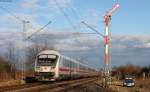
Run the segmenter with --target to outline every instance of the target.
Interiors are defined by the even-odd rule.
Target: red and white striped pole
[[[118,3],[116,4],[115,4],[113,8],[108,12],[107,13],[104,18],[105,18],[106,27],[105,30],[105,63],[107,67],[109,64],[109,24],[110,18],[113,12],[118,8],[119,8],[120,5]]]
[[[110,20],[109,16],[105,16],[105,21],[106,25],[105,32],[105,64],[108,65],[109,63],[109,26],[108,28],[109,22],[109,18]]]

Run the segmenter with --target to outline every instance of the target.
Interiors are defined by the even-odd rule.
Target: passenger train
[[[35,78],[39,81],[51,81],[67,79],[72,79],[88,77],[96,76],[98,74],[96,70],[92,68],[91,68],[87,65],[81,63],[77,61],[67,57],[61,54],[57,51],[53,50],[43,50],[45,51],[41,51],[37,56],[35,62]]]

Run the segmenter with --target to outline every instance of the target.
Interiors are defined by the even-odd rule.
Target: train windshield
[[[45,55],[39,55],[38,58],[37,62],[37,66],[55,66],[56,65],[58,56],[54,55],[51,55],[47,54],[49,55],[43,54]]]

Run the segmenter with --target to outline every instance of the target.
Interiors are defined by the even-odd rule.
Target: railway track
[[[94,78],[86,78],[84,79],[73,80],[63,81],[54,82],[44,83],[40,83],[30,84],[17,86],[15,87],[16,86],[13,87],[3,88],[3,90],[0,90],[0,92],[64,92],[62,91],[66,92],[66,91],[74,88],[84,84],[89,83],[98,79]]]
[[[80,80],[70,83],[63,84],[61,85],[56,86],[58,87],[52,88],[41,92],[69,92],[69,90],[76,88],[82,85],[87,84],[96,80],[97,79],[84,79],[86,80],[82,80],[78,81]]]

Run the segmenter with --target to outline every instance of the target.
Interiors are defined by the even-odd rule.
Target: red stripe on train
[[[63,68],[59,68],[60,71],[71,71],[69,69]]]
[[[88,73],[87,71],[79,70],[71,69],[63,68],[59,68],[60,71],[65,71],[69,72],[72,71],[70,72],[76,71],[77,72]]]

